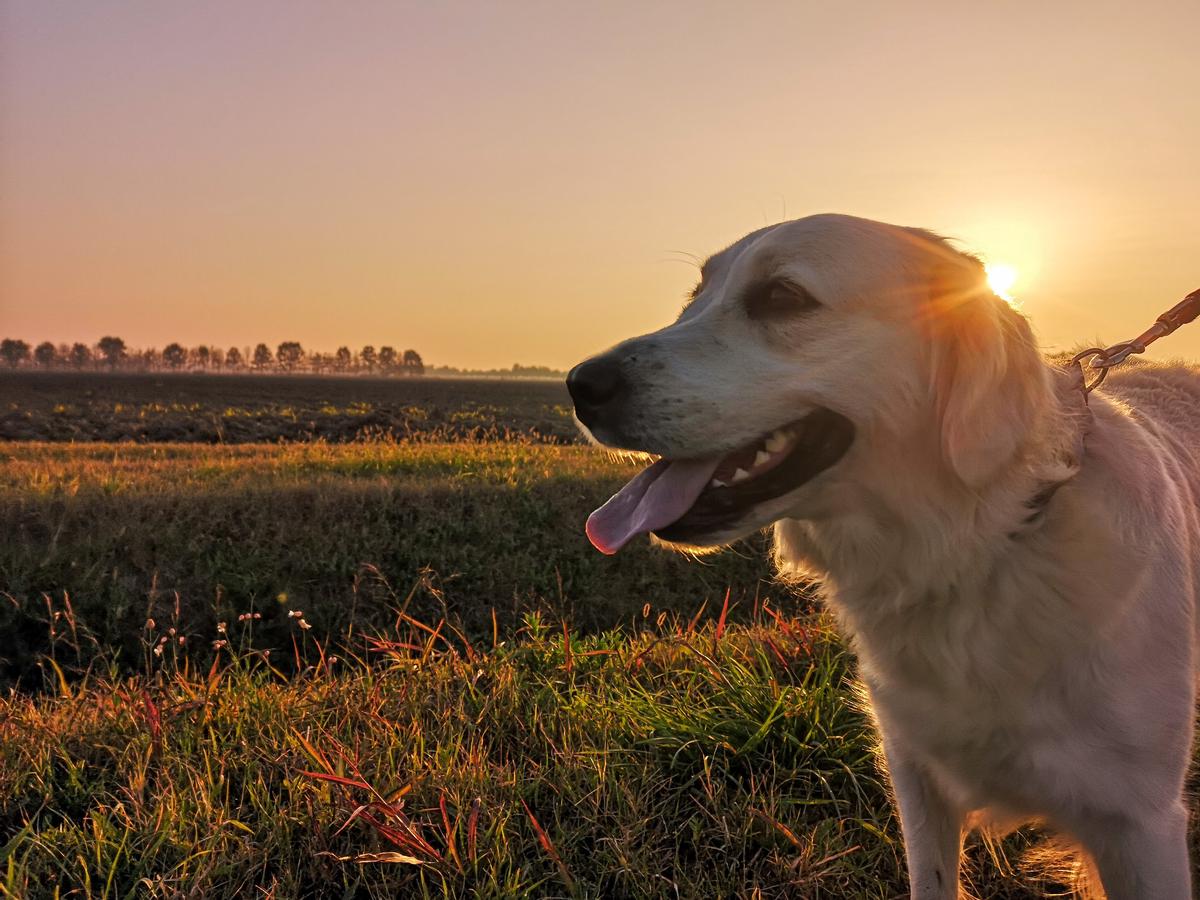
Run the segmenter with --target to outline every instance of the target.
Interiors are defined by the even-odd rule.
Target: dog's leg
[[[956,900],[959,896],[959,862],[962,844],[962,828],[966,816],[946,796],[933,777],[892,742],[884,739],[885,753],[899,810],[909,872],[911,900]]]
[[[1108,819],[1101,823],[1092,823],[1080,832],[1080,838],[1095,860],[1108,900],[1188,900],[1192,897],[1187,842],[1187,814],[1181,804],[1155,815],[1131,817],[1115,821]]]

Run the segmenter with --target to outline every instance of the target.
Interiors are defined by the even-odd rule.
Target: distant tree
[[[243,356],[236,346],[231,348],[226,352],[225,359],[225,365],[227,369],[233,370],[240,369],[243,365]]]
[[[384,374],[391,374],[395,368],[397,363],[398,357],[396,350],[390,346],[384,346],[379,349],[378,360],[379,367]]]
[[[223,368],[225,364],[225,355],[224,351],[214,346],[210,351],[210,360],[212,367],[218,370]]]
[[[137,368],[141,371],[152,371],[160,368],[161,356],[158,350],[154,348],[146,348],[137,355],[136,362]]]
[[[15,368],[21,363],[30,360],[30,345],[23,340],[7,338],[0,341],[0,356],[11,368]]]
[[[424,364],[422,358],[415,350],[409,349],[404,352],[403,357],[403,365],[406,374],[417,375],[423,375],[425,370]]]
[[[72,365],[77,369],[81,369],[91,361],[92,357],[92,353],[89,347],[82,343],[75,343],[70,349],[69,358]]]
[[[377,359],[375,349],[372,345],[365,345],[360,352],[360,360],[370,374],[374,371]]]
[[[104,336],[97,344],[98,349],[110,368],[114,368],[126,357],[126,345],[122,338],[111,336]]]
[[[47,341],[40,344],[34,349],[33,354],[34,359],[38,365],[44,368],[49,368],[55,365],[58,360],[58,354],[54,345],[51,342]]]
[[[280,344],[277,349],[276,358],[280,367],[290,372],[296,369],[304,358],[304,351],[300,343],[295,341],[288,341]]]
[[[190,354],[192,360],[195,365],[200,368],[206,370],[209,366],[211,359],[211,353],[210,348],[206,345],[200,345],[192,350]]]
[[[255,347],[252,359],[253,368],[257,370],[262,370],[270,367],[273,361],[273,357],[271,351],[264,343],[260,343]]]
[[[165,347],[162,352],[162,359],[165,365],[174,370],[177,370],[183,366],[187,360],[187,350],[177,342],[173,342]]]
[[[334,365],[335,371],[344,372],[349,369],[352,359],[352,354],[348,347],[344,346],[338,348],[335,355]]]

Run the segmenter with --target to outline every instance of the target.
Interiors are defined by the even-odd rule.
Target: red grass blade
[[[143,689],[142,694],[147,722],[150,732],[152,745],[156,753],[161,750],[162,740],[162,721],[160,711],[147,690]]]
[[[346,786],[370,791],[371,789],[368,784],[360,780],[352,779],[330,774],[323,773],[304,770],[299,770],[298,774],[320,780],[340,784]]]
[[[731,591],[731,587],[727,587],[721,611],[716,625],[715,634],[715,641],[720,641],[725,633]]]
[[[568,869],[556,850],[553,843],[523,799],[520,801],[534,829],[540,843],[544,850],[555,864],[565,885],[573,895],[576,891],[574,881]]]
[[[448,813],[445,795],[441,794],[439,797],[439,805],[444,827],[447,852],[461,873],[464,870],[457,851],[455,839],[455,828],[452,827]]]
[[[472,802],[471,809],[468,820],[467,833],[468,858],[474,865],[477,860],[477,830],[481,804],[481,800],[477,797]]]

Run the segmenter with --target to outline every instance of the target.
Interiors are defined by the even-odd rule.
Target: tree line
[[[272,350],[265,342],[254,346],[222,348],[208,345],[189,347],[174,342],[162,348],[132,349],[120,337],[104,336],[95,345],[43,342],[34,346],[20,339],[6,338],[0,341],[0,360],[11,369],[22,368],[133,371],[213,372],[239,372],[337,374],[424,375],[425,366],[419,353],[411,349],[399,351],[393,347],[367,345],[356,351],[344,346],[331,353],[306,351],[298,341],[285,341]]]

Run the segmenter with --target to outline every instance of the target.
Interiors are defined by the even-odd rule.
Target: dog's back
[[[1167,479],[1180,488],[1190,534],[1185,536],[1187,545],[1191,546],[1193,603],[1200,597],[1200,367],[1179,362],[1161,364],[1140,361],[1113,370],[1103,385],[1103,393],[1126,406],[1131,418],[1147,429],[1163,446]],[[1193,613],[1198,648],[1200,646],[1200,609]]]
[[[1179,464],[1180,474],[1185,480],[1194,503],[1200,502],[1200,367],[1179,362],[1164,364],[1138,361],[1112,370],[1100,390],[1128,406],[1132,416],[1158,436],[1168,447]]]

